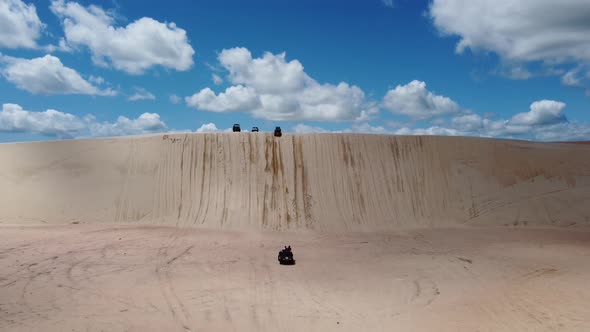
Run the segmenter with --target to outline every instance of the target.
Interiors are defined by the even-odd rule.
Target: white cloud
[[[293,127],[293,131],[296,133],[329,133],[330,131],[320,127],[307,125],[302,123],[298,124]]]
[[[139,87],[133,88],[136,92],[128,98],[129,101],[148,100],[155,100],[156,98],[153,94],[143,88]]]
[[[573,122],[567,122],[550,125],[536,126],[516,126],[510,125],[508,121],[496,121],[492,122],[484,119],[482,128],[474,131],[464,131],[456,128],[452,128],[441,126],[433,126],[425,128],[416,128],[404,127],[393,132],[393,134],[400,135],[426,135],[449,136],[465,136],[488,137],[522,139],[542,141],[585,141],[590,140],[590,124]]]
[[[368,123],[362,123],[358,124],[353,124],[350,128],[343,130],[343,132],[356,133],[382,134],[386,134],[391,133],[390,131],[386,129],[382,126],[373,126]]]
[[[480,115],[474,114],[467,114],[469,115],[464,115],[453,118],[452,121],[453,127],[458,130],[466,132],[472,132],[480,130],[483,128],[483,120]]]
[[[530,106],[530,111],[516,114],[507,120],[492,120],[488,118],[483,118],[479,115],[475,114],[464,115],[455,117],[451,121],[452,130],[456,130],[456,134],[468,136],[499,137],[544,140],[563,140],[580,139],[585,136],[585,140],[590,138],[587,134],[590,130],[590,125],[577,123],[569,123],[563,112],[567,104],[561,102],[549,100],[541,100],[532,103]]]
[[[104,84],[105,82],[104,78],[100,77],[101,76],[96,76],[90,75],[88,79],[88,81],[95,84],[100,85]]]
[[[567,121],[563,111],[567,105],[561,102],[550,100],[542,100],[531,103],[530,112],[521,113],[514,115],[510,121],[511,124],[516,125],[521,125],[530,126],[554,124]]]
[[[424,128],[409,128],[407,127],[401,128],[395,131],[395,134],[400,135],[425,135],[448,136],[457,136],[462,134],[459,131],[451,128],[447,128],[435,126],[434,127]]]
[[[353,123],[350,127],[338,130],[328,130],[322,127],[310,126],[302,123],[295,126],[293,130],[298,133],[347,133],[370,134],[393,134],[393,131],[389,130],[382,126],[374,126],[367,122],[363,122],[361,123]]]
[[[308,125],[303,123],[298,124],[293,127],[293,131],[296,133],[353,133],[376,134],[389,134],[393,133],[382,126],[373,126],[369,123],[365,122],[363,123],[356,123],[351,125],[351,127],[340,130],[329,130],[321,127]]]
[[[581,80],[578,76],[579,72],[580,72],[580,68],[579,67],[568,71],[561,77],[561,81],[565,86],[578,87],[582,86],[582,84]]]
[[[451,121],[450,133],[457,135],[491,137],[501,137],[527,134],[532,130],[531,126],[516,123],[512,123],[508,120],[492,120],[484,118],[477,114],[470,114],[454,117]],[[442,122],[439,126],[435,126],[436,129],[444,128]]]
[[[544,127],[537,130],[534,135],[535,139],[543,141],[586,141],[590,140],[590,125],[581,123],[573,122],[569,122],[565,123],[561,123]]]
[[[495,70],[495,74],[509,78],[513,80],[526,80],[532,77],[534,75],[527,68],[521,65],[514,65],[516,64],[507,65],[503,64],[499,69]]]
[[[510,78],[514,79],[523,80],[530,79],[528,78],[532,77],[532,73],[525,68],[521,66],[516,66],[518,67],[512,67],[509,74]]]
[[[198,133],[216,133],[221,132],[228,133],[233,132],[233,129],[230,127],[223,129],[218,128],[215,123],[210,122],[202,125],[193,132]],[[242,128],[241,132],[249,132],[243,128]],[[191,132],[190,130],[187,132]]]
[[[159,132],[163,132],[167,130],[167,126],[160,118],[159,114],[155,113],[144,113],[135,119],[130,119],[124,116],[119,116],[115,123],[103,122],[97,122],[92,116],[87,118],[89,121],[88,126],[91,136],[119,136],[150,133]]]
[[[564,122],[550,125],[530,126],[515,126],[510,124],[509,121],[494,121],[484,120],[484,124],[482,130],[470,131],[464,131],[453,128],[449,128],[436,126],[427,128],[403,128],[395,132],[395,134],[402,135],[433,135],[456,136],[468,136],[491,137],[502,138],[525,139],[541,141],[586,141],[590,140],[590,124],[586,123],[570,122]]]
[[[304,72],[302,64],[297,60],[287,61],[285,53],[276,54],[266,53],[261,58],[252,58],[250,51],[244,48],[223,49],[218,58],[220,63],[229,73],[228,80],[235,85],[216,95],[211,89],[206,88],[192,96],[185,98],[188,105],[202,110],[218,112],[224,112],[245,111],[257,118],[272,120],[348,121],[357,120],[368,120],[378,112],[376,105],[365,100],[364,92],[356,86],[342,82],[336,85],[319,83],[310,77]]]
[[[219,85],[223,83],[223,79],[218,75],[216,74],[212,74],[212,80],[215,85]]]
[[[531,139],[545,141],[555,141],[590,140],[590,124],[574,122],[552,122],[528,120],[527,124],[515,124],[513,119],[519,119],[516,115],[509,120],[501,120],[493,121],[475,114],[469,114],[456,117],[452,121],[452,127],[438,126],[433,126],[426,128],[416,128],[404,127],[391,131],[381,126],[375,126],[368,123],[357,123],[348,128],[341,130],[333,131],[323,128],[300,123],[293,127],[293,131],[297,133],[328,133],[332,132],[410,135],[422,135],[471,136]],[[38,134],[53,137],[64,138],[98,136],[118,136],[150,133],[167,132],[190,133],[190,130],[170,130],[157,113],[145,113],[134,119],[121,116],[114,122],[99,122],[92,114],[81,118],[75,115],[50,109],[43,112],[35,112],[24,110],[21,106],[14,104],[4,104],[0,113],[0,132],[18,132]],[[198,128],[195,132],[201,133],[208,132],[231,132],[231,128],[220,129],[213,123],[207,123]],[[539,115],[533,111],[546,106],[531,106],[530,114],[537,114],[531,118]],[[550,105],[544,102],[536,105]]]
[[[311,80],[303,70],[303,65],[297,60],[287,61],[285,52],[276,55],[267,52],[260,58],[253,59],[249,50],[245,48],[233,48],[231,49],[224,49],[219,56],[219,60],[222,66],[230,72],[230,79],[233,84],[244,84],[253,88],[259,93],[264,94],[275,94],[301,91],[304,87],[307,81]]]
[[[72,137],[83,130],[86,126],[84,121],[72,114],[64,113],[51,109],[41,112],[32,112],[25,110],[20,106],[16,104],[2,104],[2,109],[0,112],[0,132],[21,132],[37,134],[54,137],[67,138]]]
[[[6,103],[2,105],[2,109],[0,112],[0,132],[17,132],[38,134],[50,137],[67,138],[91,136],[115,136],[150,133],[167,131],[167,127],[158,114],[154,113],[145,113],[134,119],[130,119],[121,115],[115,123],[105,122],[98,122],[93,115],[88,115],[83,118],[72,114],[66,113],[51,109],[41,112],[37,112],[25,110],[19,105]]]
[[[416,120],[429,119],[436,116],[455,113],[459,111],[459,105],[447,97],[436,95],[426,89],[426,82],[415,80],[405,85],[399,85],[394,89],[388,91],[383,99],[383,107],[395,114],[399,114],[404,115]]]
[[[313,119],[321,114],[321,118],[328,120],[332,120],[349,119],[356,120],[360,117],[366,117],[367,112],[371,112],[370,107],[365,100],[364,92],[358,86],[351,86],[343,81],[337,85],[323,84],[312,82],[297,96],[301,114],[304,119]]]
[[[558,141],[567,140],[590,140],[590,124],[568,122],[563,112],[567,104],[558,101],[548,100],[539,100],[531,104],[529,112],[518,113],[507,119],[492,120],[493,115],[489,114],[479,115],[466,110],[463,114],[453,117],[449,122],[443,118],[437,119],[436,124],[426,128],[414,128],[407,126],[393,131],[394,134],[403,135],[433,135],[456,136],[470,136],[527,139],[547,141],[548,140]]]
[[[180,71],[188,70],[193,64],[194,51],[187,39],[186,31],[178,27],[173,23],[162,23],[147,17],[140,18],[124,27],[115,26],[115,17],[110,13],[95,5],[85,7],[75,2],[66,2],[62,0],[53,0],[50,7],[55,14],[62,19],[67,46],[75,47],[84,46],[91,50],[93,62],[98,65],[106,66],[110,63],[114,68],[133,74],[140,74],[152,67],[158,65]]]
[[[20,0],[0,0],[0,47],[9,48],[38,48],[36,40],[40,38],[44,25],[37,16],[36,7],[32,4],[27,4]]]
[[[198,133],[209,133],[218,132],[220,131],[216,126],[214,123],[206,123],[208,124],[204,124],[195,131]]]
[[[4,64],[4,68],[0,68],[0,73],[9,81],[14,84],[19,88],[35,94],[51,95],[60,94],[114,95],[117,93],[110,89],[101,90],[83,78],[74,70],[63,65],[59,58],[51,55],[46,55],[40,58],[28,59],[17,58],[0,55],[0,63]]]
[[[466,48],[491,51],[510,61],[581,62],[590,63],[590,25],[588,21],[590,13],[590,0],[562,0],[558,2],[551,0],[536,0],[524,1],[502,0],[434,0],[430,6],[429,13],[435,26],[444,34],[460,36],[460,40],[457,46],[457,52],[463,52]]]
[[[258,108],[260,104],[260,102],[254,90],[250,88],[240,85],[227,88],[224,92],[217,95],[209,88],[206,88],[197,93],[192,96],[185,98],[187,105],[201,109],[214,112],[226,112],[247,111]]]
[[[177,95],[173,94],[169,96],[169,99],[172,104],[177,104],[181,102],[182,100],[182,98]]]

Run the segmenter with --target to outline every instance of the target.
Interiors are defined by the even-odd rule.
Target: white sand
[[[315,135],[286,135],[278,139],[269,134],[194,134],[16,144],[0,144],[0,198],[3,205],[0,220],[4,223],[42,222],[52,224],[68,222],[95,223],[130,222],[148,224],[207,227],[215,229],[305,229],[334,231],[398,229],[402,227],[455,225],[465,223],[480,225],[529,224],[549,224],[568,225],[590,221],[590,211],[587,202],[590,191],[590,145],[534,143],[473,138],[319,134]]]
[[[585,287],[590,276],[590,145],[537,143],[453,137],[400,137],[361,135],[285,135],[279,140],[268,134],[189,134],[0,145],[0,331],[397,331],[590,331],[590,291]],[[278,266],[276,252],[285,244],[293,245],[297,266]]]

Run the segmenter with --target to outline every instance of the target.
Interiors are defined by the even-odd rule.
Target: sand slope
[[[276,139],[269,133],[220,133],[216,134],[185,134],[8,144],[0,144],[0,181],[0,223],[116,223],[121,222],[229,229],[309,230],[340,231],[354,230],[367,231],[419,226],[480,225],[512,225],[551,224],[569,226],[590,223],[590,145],[543,143],[471,138],[328,134],[288,135]]]

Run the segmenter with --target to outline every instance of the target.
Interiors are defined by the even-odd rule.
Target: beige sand
[[[215,229],[307,229],[331,231],[398,229],[402,227],[455,225],[465,223],[480,225],[529,224],[571,225],[590,221],[590,209],[586,201],[590,192],[590,145],[549,144],[469,138],[318,134],[314,135],[286,135],[278,139],[269,134],[228,134],[157,135],[148,137],[66,141],[0,145],[0,198],[3,205],[0,219],[2,223],[42,222],[52,224],[68,222],[93,223],[130,222],[148,224],[208,227]]]
[[[286,135],[279,139],[267,134],[185,134],[0,145],[0,331],[283,331],[555,331],[590,331],[590,291],[585,287],[590,277],[590,145],[578,144],[550,144],[469,138],[317,134],[313,135]],[[276,253],[284,243],[293,245],[298,265],[289,267],[277,265]]]

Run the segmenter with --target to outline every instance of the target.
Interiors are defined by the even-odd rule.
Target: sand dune
[[[7,223],[38,222],[53,224],[73,222],[88,223],[133,223],[225,229],[275,230],[366,231],[424,226],[475,225],[578,225],[590,222],[590,208],[586,201],[590,195],[590,146],[584,145],[527,142],[471,138],[325,134],[291,135],[275,138],[270,134],[224,133],[220,134],[185,134],[122,138],[80,140],[0,145],[0,198],[3,203],[0,222]]]
[[[590,289],[586,286],[590,273],[590,144],[543,143],[456,137],[414,137],[326,134],[273,136],[269,134],[184,134],[10,144],[0,144],[0,331],[507,331],[590,331]],[[277,263],[277,251],[287,244],[293,245],[297,266],[282,266]]]

